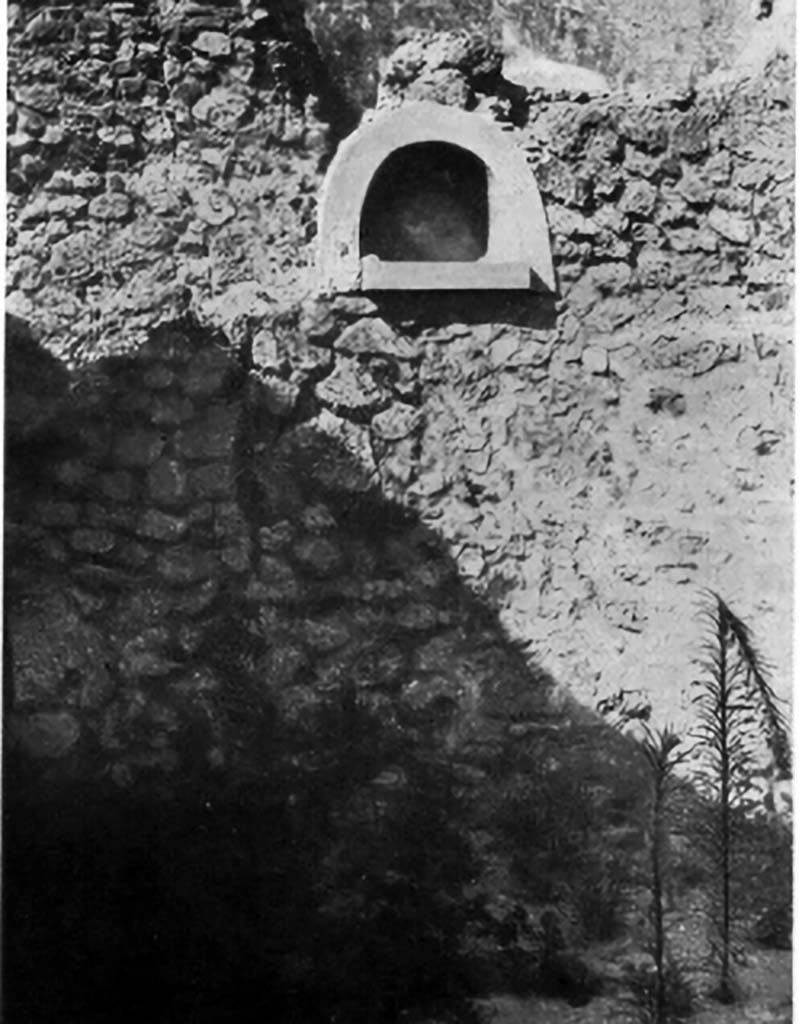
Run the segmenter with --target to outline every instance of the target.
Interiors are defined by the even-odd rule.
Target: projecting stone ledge
[[[464,262],[447,261],[435,262],[388,262],[370,254],[361,259],[361,286],[364,291],[381,290],[448,290],[497,289],[528,289],[534,286],[532,270],[526,263],[494,263],[486,261]]]

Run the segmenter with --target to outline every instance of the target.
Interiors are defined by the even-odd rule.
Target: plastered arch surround
[[[478,115],[428,102],[418,102],[396,110],[380,111],[343,141],[327,172],[320,202],[318,257],[319,286],[322,293],[355,292],[376,289],[512,288],[554,292],[555,284],[545,213],[535,180],[523,154],[495,124]],[[487,171],[489,223],[488,247],[484,256],[473,262],[384,262],[373,254],[360,258],[360,219],[369,186],[381,166],[395,151],[417,143],[444,143],[469,151],[482,161]]]

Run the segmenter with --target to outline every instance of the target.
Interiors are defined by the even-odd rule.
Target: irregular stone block
[[[92,198],[88,208],[89,216],[96,220],[109,221],[122,221],[126,219],[131,210],[131,199],[123,192],[108,192]]]
[[[487,447],[481,451],[465,451],[461,453],[459,461],[462,467],[468,474],[473,475],[481,476],[487,473],[492,461],[492,453]]]
[[[273,552],[284,549],[292,542],[294,535],[294,527],[289,521],[282,521],[270,527],[263,527],[259,530],[258,535],[259,544],[262,550],[269,552]]]
[[[752,230],[749,218],[715,207],[708,216],[708,225],[716,232],[727,240],[739,245],[745,245],[749,243],[752,234]]]
[[[214,504],[210,501],[203,501],[193,505],[188,512],[188,520],[191,526],[200,523],[208,523],[212,521],[214,517]]]
[[[598,232],[608,232],[618,235],[626,232],[629,225],[629,221],[626,215],[620,211],[617,207],[609,205],[605,205],[598,208],[590,219],[592,224]]]
[[[168,514],[156,509],[149,509],[140,519],[136,530],[140,535],[162,541],[172,541],[180,539],[186,532],[188,525],[187,520],[183,517]]]
[[[48,83],[37,83],[16,89],[16,100],[18,104],[42,114],[55,114],[58,110],[63,94],[57,85]]]
[[[251,559],[251,547],[248,537],[240,541],[236,544],[230,544],[222,548],[219,553],[220,561],[233,572],[240,573],[249,570]]]
[[[63,217],[68,220],[82,216],[88,207],[88,202],[86,198],[82,196],[68,195],[64,196],[62,195],[50,200],[48,204],[48,217]]]
[[[629,260],[632,250],[630,242],[608,232],[602,232],[594,242],[593,255],[606,260],[621,261]]]
[[[146,630],[123,646],[119,662],[120,672],[127,678],[161,676],[169,674],[178,664],[163,652],[170,640],[169,630],[165,627],[156,627]]]
[[[158,556],[156,560],[157,570],[167,583],[178,585],[184,585],[198,582],[212,577],[217,569],[217,559],[214,553],[201,551],[191,547],[186,546],[179,548],[174,548]]]
[[[131,227],[129,235],[131,242],[146,252],[141,257],[155,259],[159,253],[168,253],[173,249],[178,239],[178,235],[163,224],[161,220],[155,216],[147,217],[138,217]]]
[[[647,407],[654,412],[658,412],[664,409],[669,412],[675,417],[683,415],[686,411],[687,405],[684,395],[682,393],[666,387],[657,387],[650,389]]]
[[[683,227],[679,228],[674,228],[667,233],[670,247],[675,253],[685,253],[694,252],[699,249],[698,238],[698,233],[696,229],[691,227]]]
[[[334,312],[349,318],[371,317],[377,315],[379,310],[374,300],[365,295],[353,295],[341,294],[334,296],[331,300],[331,306]]]
[[[58,712],[40,712],[25,716],[13,714],[10,716],[9,729],[11,740],[19,745],[25,754],[36,759],[58,759],[69,753],[77,745],[81,732],[80,725],[73,715],[65,711]]]
[[[590,268],[590,279],[602,295],[611,295],[625,290],[631,281],[632,271],[628,264],[620,262],[608,262]]]
[[[74,550],[94,554],[107,554],[116,546],[116,536],[108,530],[88,529],[73,530],[70,539],[70,543]]]
[[[194,414],[194,406],[188,398],[170,394],[158,394],[153,396],[147,407],[150,421],[157,426],[176,426],[191,419]]]
[[[201,31],[191,45],[193,49],[205,54],[209,57],[217,59],[227,57],[231,55],[232,49],[230,37],[225,32],[211,31]]]
[[[407,100],[414,101],[428,100],[445,106],[466,109],[470,104],[472,97],[472,91],[468,82],[464,75],[454,68],[442,68],[428,71],[410,84],[404,95]],[[377,106],[384,106],[388,104],[379,97]]]
[[[402,628],[415,631],[425,631],[435,628],[439,622],[439,614],[437,609],[431,604],[424,602],[417,602],[399,610],[393,617],[397,625]]]
[[[213,536],[230,540],[249,538],[250,534],[249,526],[242,510],[235,502],[220,502],[213,505],[212,519]]]
[[[150,360],[164,360],[170,362],[185,363],[196,353],[196,347],[186,335],[173,328],[156,331],[138,350],[137,354],[141,359]]]
[[[120,471],[104,473],[95,477],[95,483],[99,491],[105,496],[113,501],[122,502],[130,502],[133,492],[133,476],[128,472],[121,470]]]
[[[187,459],[205,459],[228,458],[232,455],[236,439],[240,409],[238,405],[213,405],[205,409],[198,418],[178,432],[175,439],[176,452]]]
[[[280,330],[264,328],[255,334],[252,344],[252,359],[255,366],[268,373],[280,376],[288,370],[292,372],[291,383],[296,383],[310,375],[317,379],[332,365],[333,355],[329,348],[310,343],[304,336],[293,329]]]
[[[416,475],[419,459],[416,440],[408,438],[396,442],[386,443],[386,452],[382,454],[378,452],[376,454],[379,460],[379,468],[383,485],[388,488],[393,497],[396,487],[405,487],[412,482]],[[396,497],[402,497],[399,493]]]
[[[248,595],[262,600],[275,602],[294,601],[299,598],[301,591],[300,584],[291,566],[282,560],[265,554],[259,559],[258,579],[252,581],[248,587]]]
[[[318,298],[303,304],[298,325],[299,332],[312,344],[326,346],[331,344],[341,329],[341,319],[332,303],[326,299]]]
[[[147,475],[147,485],[150,498],[158,505],[170,506],[184,503],[188,494],[188,475],[186,469],[180,462],[171,459],[161,458],[150,469]]]
[[[404,686],[401,695],[402,702],[414,710],[424,710],[434,705],[440,705],[444,702],[452,705],[453,709],[457,706],[461,697],[461,690],[456,680],[450,679],[443,676],[435,676],[423,681],[415,680]]]
[[[174,606],[177,612],[189,615],[197,615],[207,610],[217,598],[219,591],[219,583],[217,579],[212,577],[185,591],[174,600]]]
[[[715,189],[709,180],[697,173],[684,174],[677,188],[686,201],[694,205],[704,205],[709,203],[714,199]]]
[[[129,566],[135,568],[141,568],[147,564],[152,558],[150,550],[140,544],[128,541],[120,545],[115,555],[115,561],[124,566]]]
[[[209,667],[202,667],[195,670],[185,677],[169,683],[169,689],[182,697],[189,697],[219,691],[221,684],[219,678]]]
[[[482,555],[477,549],[466,547],[458,556],[456,560],[460,572],[466,579],[475,579],[480,577],[484,572],[486,567],[485,560]]]
[[[396,601],[407,597],[409,593],[409,585],[403,580],[396,579],[388,580],[377,579],[368,581],[358,586],[354,593],[357,598],[367,604],[372,604],[376,602]]]
[[[79,506],[64,502],[46,501],[35,503],[30,510],[31,519],[45,526],[63,527],[76,526],[79,520]]]
[[[336,573],[342,565],[343,557],[341,550],[334,542],[326,538],[314,537],[302,541],[294,546],[293,553],[301,565],[320,578],[328,578]]]
[[[696,158],[706,153],[710,147],[710,139],[707,118],[698,113],[691,113],[684,116],[671,131],[671,143],[673,151],[680,155]]]
[[[577,193],[577,187],[575,171],[565,162],[555,157],[551,157],[550,159],[536,164],[535,170],[537,182],[543,194],[565,204],[573,204]]]
[[[594,179],[593,190],[594,196],[598,199],[608,201],[617,197],[623,187],[624,181],[623,175],[617,170],[611,167],[600,167],[596,172]]]
[[[15,131],[7,137],[7,148],[9,155],[18,157],[30,152],[37,144],[36,139],[24,132],[20,131]]]
[[[417,434],[424,428],[424,414],[419,410],[396,402],[383,412],[377,414],[372,421],[372,429],[376,436],[385,441],[397,441]]]
[[[654,209],[658,193],[656,188],[647,182],[638,180],[628,183],[619,202],[619,209],[628,215],[644,219],[650,216]]]
[[[346,646],[350,639],[350,633],[344,623],[333,619],[320,621],[306,620],[302,625],[301,629],[304,639],[313,650],[322,653],[328,653]]]
[[[344,357],[338,360],[335,368],[332,373],[317,385],[316,394],[321,402],[338,410],[362,413],[377,409],[382,405],[387,403],[387,394],[375,381],[368,369],[353,358]]]
[[[221,132],[233,132],[240,126],[250,109],[251,103],[248,97],[240,92],[219,85],[192,106],[192,116],[197,120],[204,123]]]
[[[252,355],[253,363],[259,370],[275,374],[280,373],[286,360],[284,354],[280,350],[279,340],[273,331],[265,328],[258,331],[252,340]]]
[[[209,186],[194,191],[192,197],[195,205],[194,212],[198,220],[213,227],[219,227],[236,217],[237,208],[229,194],[222,188]]]
[[[417,366],[406,362],[397,362],[385,360],[386,366],[383,370],[383,378],[392,391],[395,398],[403,403],[417,404],[420,394],[419,374]],[[379,367],[374,367],[376,372]]]
[[[696,214],[681,197],[672,193],[660,204],[654,221],[659,225],[666,228],[676,225],[696,225]]]
[[[673,257],[666,253],[648,248],[646,248],[639,253],[636,268],[636,276],[642,288],[654,288],[667,287],[674,284],[680,279],[680,275],[672,261]]]
[[[567,207],[552,205],[548,212],[550,227],[553,233],[565,238],[580,237],[593,237],[597,231],[596,225],[582,214]]]
[[[266,408],[272,415],[282,418],[288,418],[295,408],[300,394],[300,389],[297,384],[276,378],[270,377],[263,381],[261,394]]]
[[[726,149],[722,149],[706,160],[704,167],[704,173],[712,184],[720,186],[724,186],[729,183],[732,171],[732,163],[729,151]]]
[[[51,704],[58,699],[91,707],[106,694],[110,683],[106,666],[110,656],[102,636],[84,621],[79,608],[67,594],[55,591],[17,600],[8,610],[8,631],[13,662],[10,682],[15,707]]]
[[[623,114],[619,128],[620,134],[646,153],[654,154],[663,152],[667,149],[669,140],[668,128],[662,120],[653,114],[652,110],[642,107],[632,107]]]
[[[222,390],[227,384],[231,373],[235,366],[232,355],[219,348],[210,348],[199,352],[191,358],[186,375],[183,381],[183,389],[190,396],[206,396]]]
[[[114,444],[114,456],[119,464],[124,467],[136,468],[150,466],[158,460],[166,444],[166,436],[159,432],[143,430],[118,436]]]
[[[120,92],[124,99],[130,101],[134,101],[139,99],[144,91],[147,83],[146,78],[142,75],[128,75],[119,77],[118,85]]]
[[[259,664],[259,669],[263,672],[267,685],[271,689],[284,689],[295,681],[300,672],[308,668],[308,659],[304,651],[298,647],[278,642]]]
[[[135,521],[135,513],[134,509],[118,504],[113,505],[96,503],[90,503],[85,506],[84,525],[88,524],[99,529],[109,531],[115,530],[127,533],[132,527]]]
[[[173,382],[175,378],[174,372],[162,363],[155,363],[147,368],[142,378],[142,382],[145,387],[155,390],[160,390],[169,387]]]
[[[583,350],[581,359],[583,367],[588,373],[595,374],[606,374],[608,370],[608,354],[605,348],[598,346],[588,346]]]
[[[303,527],[310,532],[315,533],[323,533],[335,529],[337,524],[335,519],[326,506],[321,504],[310,506],[303,510],[301,518]]]
[[[226,462],[216,462],[190,470],[188,477],[188,486],[189,492],[193,497],[201,500],[228,499],[233,496],[235,485],[235,474],[232,466]]]

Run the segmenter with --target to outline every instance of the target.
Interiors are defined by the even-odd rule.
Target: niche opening
[[[526,289],[553,293],[555,282],[544,208],[524,151],[499,126],[479,115],[425,101],[368,113],[360,127],[342,142],[327,172],[320,202],[317,263],[320,291],[327,294],[379,290]]]
[[[485,256],[488,249],[489,234],[488,174],[484,163],[472,152],[445,142],[423,142],[404,146],[394,151],[379,167],[369,186],[361,212],[360,225],[360,257],[373,255],[386,262],[473,262]]]

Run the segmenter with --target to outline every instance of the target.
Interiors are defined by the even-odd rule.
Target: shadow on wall
[[[71,381],[17,323],[8,333],[6,556],[7,679],[4,784],[5,1020],[9,1022],[165,1021],[389,1021],[406,1011],[437,1006],[468,1014],[466,999],[491,990],[534,988],[584,1002],[597,988],[586,967],[562,953],[619,928],[623,888],[640,877],[640,765],[627,744],[587,714],[579,721],[552,707],[553,680],[527,662],[502,632],[494,612],[468,590],[435,534],[369,487],[349,455],[307,423],[282,421],[271,412],[271,396],[229,349],[188,321],[160,328],[136,356],[103,361]]]

